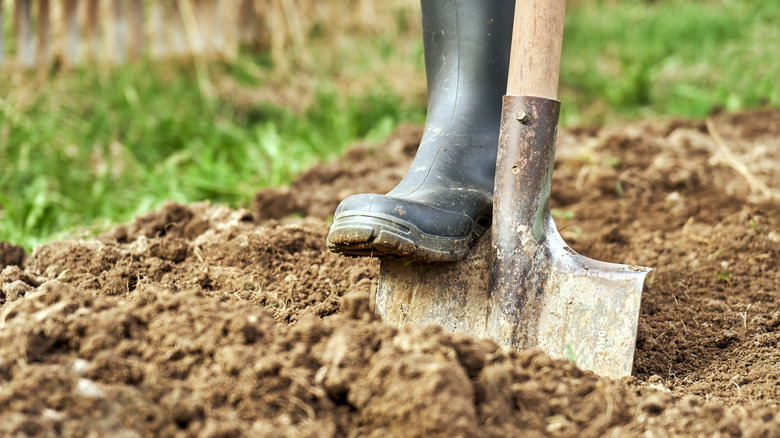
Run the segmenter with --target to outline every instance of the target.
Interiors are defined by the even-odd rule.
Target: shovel
[[[397,260],[382,260],[375,304],[377,313],[386,321],[400,326],[437,324],[452,332],[490,338],[506,349],[539,348],[553,357],[570,359],[580,367],[608,377],[616,378],[631,375],[642,287],[648,268],[597,261],[578,254],[563,241],[550,214],[549,201],[560,103],[557,98],[565,0],[517,0],[516,4],[507,94],[503,102],[495,186],[492,230],[481,237],[464,260],[450,263],[410,264]]]

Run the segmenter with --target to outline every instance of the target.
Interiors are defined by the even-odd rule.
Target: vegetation
[[[144,63],[115,70],[103,79],[88,71],[78,71],[66,80],[67,89],[44,89],[33,94],[22,110],[4,100],[0,184],[1,190],[0,239],[21,242],[30,248],[64,231],[72,235],[74,226],[93,223],[98,217],[110,222],[127,220],[136,214],[158,207],[166,198],[186,203],[205,199],[235,205],[247,205],[254,191],[265,186],[276,186],[289,182],[292,176],[318,160],[329,160],[358,138],[380,140],[402,120],[424,120],[423,110],[403,105],[397,95],[375,88],[357,95],[342,96],[332,87],[316,94],[311,105],[300,113],[258,101],[240,109],[226,100],[204,98],[197,92],[198,84],[186,65],[151,66]]]
[[[571,2],[567,16],[561,76],[564,124],[603,123],[618,119],[655,116],[705,117],[714,109],[733,111],[764,105],[780,106],[780,89],[775,83],[780,71],[780,58],[772,41],[780,39],[780,3],[743,0],[700,0],[624,1],[585,1]]]
[[[235,59],[208,64],[206,72],[187,61],[141,61],[116,68],[86,67],[71,71],[31,72],[0,70],[0,214],[0,239],[22,244],[29,249],[48,240],[95,232],[157,207],[167,198],[187,203],[205,199],[245,207],[258,187],[287,184],[296,173],[317,161],[334,159],[350,144],[359,140],[379,141],[400,123],[424,121],[425,88],[416,1],[395,2],[382,24],[339,33],[315,24],[309,27],[307,40],[285,45],[285,51],[245,50]],[[780,3],[745,0],[655,2],[571,0],[568,11],[562,71],[563,124],[604,123],[645,116],[704,117],[715,108],[734,110],[765,105],[780,106],[780,89],[772,83],[780,74],[780,62],[772,42],[780,39]]]

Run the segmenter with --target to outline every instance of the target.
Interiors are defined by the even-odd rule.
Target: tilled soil
[[[172,203],[96,239],[50,243],[27,255],[14,245],[0,242],[0,434],[24,436],[479,436],[780,436],[780,344],[780,197],[780,109],[733,115],[722,114],[705,121],[657,120],[603,128],[581,128],[560,132],[552,202],[562,235],[577,251],[596,259],[652,266],[643,297],[633,377],[619,381],[605,379],[535,351],[505,353],[489,341],[448,334],[434,327],[396,329],[379,321],[369,308],[378,273],[377,260],[344,258],[327,252],[324,242],[330,216],[341,198],[357,192],[384,192],[393,187],[407,169],[422,134],[419,127],[402,127],[380,147],[357,146],[338,162],[311,168],[289,188],[259,191],[250,212],[202,203],[188,206]]]

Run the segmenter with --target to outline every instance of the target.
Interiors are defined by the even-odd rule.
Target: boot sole
[[[327,238],[327,247],[333,252],[355,257],[399,258],[425,262],[441,262],[456,261],[465,257],[470,247],[489,227],[490,218],[486,216],[478,218],[470,234],[463,238],[454,238],[435,236],[424,233],[411,223],[393,216],[376,213],[347,212],[339,215],[335,218]]]

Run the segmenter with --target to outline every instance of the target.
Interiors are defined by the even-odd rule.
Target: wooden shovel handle
[[[566,0],[516,0],[508,82],[506,95],[521,95],[557,99],[562,41]]]

